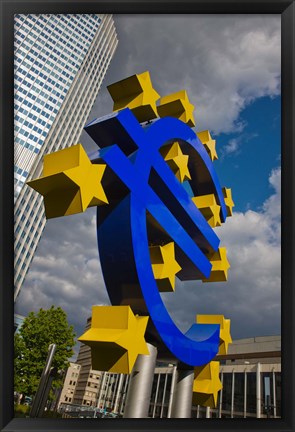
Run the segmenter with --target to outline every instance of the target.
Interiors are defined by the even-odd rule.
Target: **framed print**
[[[1,0],[1,174],[1,311],[0,428],[2,432],[36,430],[213,430],[294,430],[294,198],[294,1],[205,1],[121,2],[15,1]]]

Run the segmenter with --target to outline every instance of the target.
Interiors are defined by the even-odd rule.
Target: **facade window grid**
[[[28,50],[30,51],[32,50],[32,46],[26,44],[26,48],[27,52]],[[36,40],[36,38],[33,39],[33,47],[36,41],[37,44],[39,39],[38,40],[39,35]],[[17,56],[18,52],[18,48],[16,45],[15,53]],[[17,20],[18,19],[20,15],[19,14],[15,20],[16,22]],[[27,34],[27,36],[29,36],[31,31],[30,30]],[[26,41],[26,38],[23,40]],[[37,54],[38,57],[38,53],[34,53]],[[22,46],[18,47],[21,48],[21,47]],[[31,19],[31,16],[30,17]]]
[[[46,79],[46,77],[41,71],[40,69],[39,77],[40,75],[41,77]],[[49,52],[48,54],[50,54]],[[48,78],[48,77],[47,76],[47,78]],[[58,76],[58,78],[59,78],[59,77]]]
[[[72,131],[75,126],[75,120],[72,124],[72,125],[71,129],[66,131],[65,129],[63,132],[61,127],[59,131],[57,129],[56,132],[59,136],[59,139],[62,140],[64,135],[68,133],[72,133]],[[82,88],[82,96],[83,94],[86,99],[86,94],[84,92]],[[77,118],[75,119],[78,123],[79,119],[76,117]],[[63,135],[60,135],[61,132]]]
[[[61,124],[60,123],[60,128],[55,131],[56,136],[59,136],[61,142],[63,138],[64,137],[59,134],[64,133],[62,134],[70,133],[70,131],[65,131]],[[84,96],[84,100],[86,97],[85,89],[83,87],[81,90],[80,88],[80,94],[81,92]],[[96,64],[94,63],[93,63],[92,70],[89,72],[91,75],[91,72],[93,69],[94,72]],[[81,103],[80,98],[77,98],[76,103],[77,104],[78,99],[79,101],[79,106]],[[89,84],[89,92],[92,87],[92,82],[90,86]],[[64,111],[64,114],[65,116],[69,113],[66,111]],[[72,129],[74,126],[75,122],[72,122]],[[77,97],[78,91],[78,90],[77,88],[76,95]],[[73,100],[75,100],[75,96],[73,96]],[[73,109],[70,110],[73,112]],[[93,57],[92,59],[94,60]]]
[[[19,277],[17,276],[18,281],[19,279]],[[88,105],[89,107],[89,104]]]

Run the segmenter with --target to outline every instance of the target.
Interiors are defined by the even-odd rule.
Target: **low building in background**
[[[90,348],[85,345],[81,344],[80,349],[78,355],[77,362],[80,366],[80,372],[79,376],[73,397],[73,403],[77,405],[81,405],[93,407],[97,406],[98,395],[101,384],[102,372],[93,370],[91,366],[91,353]],[[86,329],[88,329],[90,325],[91,320],[89,318],[87,321]]]
[[[171,416],[173,389],[175,381],[176,375],[176,365],[170,364],[166,366],[164,365],[158,365],[155,370],[155,372],[152,389],[151,398],[149,409],[149,417],[154,418],[170,418]]]
[[[220,362],[220,378],[223,384],[223,388],[219,393],[216,410],[200,406],[192,406],[192,418],[279,418],[281,414],[281,336],[269,336],[236,340],[229,347],[228,354],[217,358]],[[91,351],[88,346],[81,344],[77,362],[80,367],[80,371],[74,391],[72,401],[60,398],[59,411],[63,413],[63,417],[123,417],[125,402],[129,381],[129,375],[119,374],[98,371],[91,369]],[[176,373],[176,365],[171,364],[157,363],[154,376],[149,411],[149,418],[170,418]],[[90,318],[87,323],[86,330],[90,325]],[[69,382],[65,379],[65,387]],[[62,393],[66,398],[66,391]],[[71,370],[67,375],[71,376]]]
[[[73,397],[76,387],[81,367],[79,364],[75,363],[70,363],[70,365],[68,369],[65,377],[63,386],[59,399],[58,406],[58,410],[61,404],[62,403],[72,403],[73,401]]]
[[[218,357],[221,363],[220,372],[223,388],[219,396],[218,409],[210,411],[212,417],[247,417],[261,418],[270,417],[274,418],[281,417],[281,336],[268,336],[266,337],[258,337],[236,340],[229,347],[228,354]],[[201,409],[200,416],[204,415]]]

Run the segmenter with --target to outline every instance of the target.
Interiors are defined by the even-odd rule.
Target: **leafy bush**
[[[28,416],[31,408],[30,406],[21,404],[16,404],[15,403],[14,408],[15,417],[24,417]]]

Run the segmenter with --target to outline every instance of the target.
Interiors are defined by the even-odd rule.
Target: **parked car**
[[[32,402],[32,398],[28,396],[25,396],[24,403],[24,405],[31,406]]]

